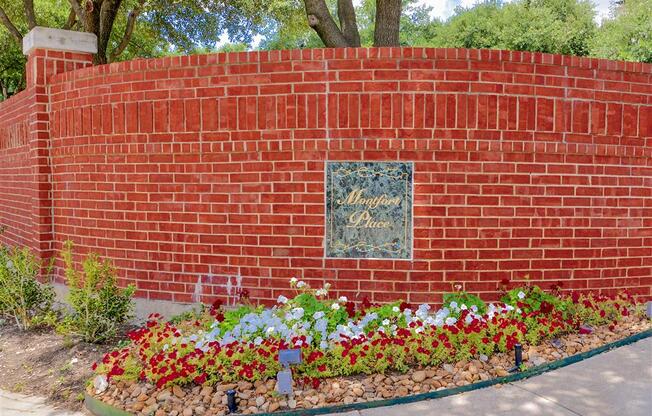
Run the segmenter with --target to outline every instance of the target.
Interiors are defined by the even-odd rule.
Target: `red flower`
[[[542,301],[540,305],[540,312],[544,314],[548,314],[552,312],[553,308],[553,305],[546,301]]]
[[[406,309],[411,309],[412,307],[410,303],[405,302],[401,302],[401,304],[399,306],[400,311],[402,312]]]
[[[206,377],[207,379],[206,373],[202,373],[202,374],[194,378],[194,382],[198,384],[202,384],[206,382]]]
[[[349,318],[351,318],[355,316],[355,303],[351,301],[347,302],[346,301],[345,308]]]

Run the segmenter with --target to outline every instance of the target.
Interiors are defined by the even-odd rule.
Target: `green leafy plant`
[[[0,314],[14,320],[17,326],[24,331],[35,326],[51,324],[56,320],[56,315],[51,308],[54,298],[54,291],[51,285],[42,283],[38,280],[43,264],[29,248],[15,248],[0,247]],[[46,269],[45,276],[49,275],[51,268],[51,262]]]
[[[80,336],[85,342],[98,343],[105,342],[116,334],[118,327],[130,318],[133,308],[132,297],[135,291],[135,287],[131,285],[124,289],[118,288],[115,269],[109,260],[100,260],[97,254],[92,253],[82,262],[83,276],[74,268],[73,259],[72,242],[68,241],[65,245],[62,254],[65,265],[65,274],[70,290],[68,300],[72,309],[72,313],[64,318],[60,331]]]
[[[457,307],[451,309],[461,308],[464,304],[469,310],[474,305],[477,309],[476,313],[483,315],[486,311],[486,303],[477,296],[464,291],[457,291],[459,292],[447,293],[443,294],[443,302],[444,306],[450,306],[452,302]],[[451,315],[455,316],[459,316],[459,311],[451,310]]]
[[[571,303],[568,299],[561,298],[546,292],[538,286],[534,285],[525,285],[527,286],[517,287],[510,290],[500,299],[505,303],[515,306],[519,308],[527,313],[535,311],[541,311],[544,313],[550,313],[553,309],[563,313],[565,315],[569,308]]]

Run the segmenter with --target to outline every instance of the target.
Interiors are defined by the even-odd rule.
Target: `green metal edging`
[[[441,398],[461,393],[484,388],[499,384],[503,384],[521,380],[576,363],[615,348],[621,347],[652,336],[652,328],[639,333],[602,346],[589,351],[571,356],[506,376],[491,379],[453,388],[428,392],[389,399],[332,406],[309,409],[301,409],[268,413],[260,413],[255,416],[308,416],[368,409],[416,402],[426,400]],[[85,394],[85,407],[97,416],[126,416],[131,414],[115,408],[87,394]]]
[[[116,408],[92,396],[85,392],[84,396],[84,405],[87,410],[89,410],[91,414],[98,416],[132,416],[131,414],[125,411]]]

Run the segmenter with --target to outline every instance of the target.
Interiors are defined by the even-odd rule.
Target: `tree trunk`
[[[37,22],[34,9],[34,5],[33,0],[23,0],[26,18],[28,23],[28,26],[30,30],[37,26]]]
[[[357,24],[355,9],[352,3],[352,0],[338,0],[338,15],[341,31],[349,46],[356,47],[360,47],[360,37]]]
[[[350,46],[346,38],[333,19],[324,0],[304,0],[305,7],[309,25],[318,35],[326,47],[343,47]],[[352,0],[344,0],[350,3]]]
[[[376,0],[376,14],[374,36],[374,46],[399,46],[399,35],[401,8],[401,0]]]
[[[98,44],[98,51],[94,58],[94,64],[104,64],[108,62],[107,50],[114,22],[119,8],[123,0],[88,0],[84,3],[80,4],[78,0],[69,0],[79,19],[80,24],[85,32],[93,33],[97,36]]]
[[[121,0],[103,0],[100,9],[100,16],[99,21],[100,29],[97,38],[97,53],[102,60],[102,62],[97,62],[104,64],[108,62],[107,49],[109,45],[109,40],[111,37],[111,31],[113,28],[113,23],[120,7]]]

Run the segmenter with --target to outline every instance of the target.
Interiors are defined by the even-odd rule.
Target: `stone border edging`
[[[446,397],[457,394],[489,387],[493,385],[508,383],[528,378],[579,362],[612,349],[624,346],[646,338],[652,337],[652,328],[642,332],[602,346],[586,352],[574,355],[520,372],[509,375],[453,388],[422,393],[389,399],[323,407],[317,408],[256,414],[256,416],[309,416],[360,410],[403,404]],[[85,393],[84,407],[96,416],[130,416],[131,414],[107,404]]]

